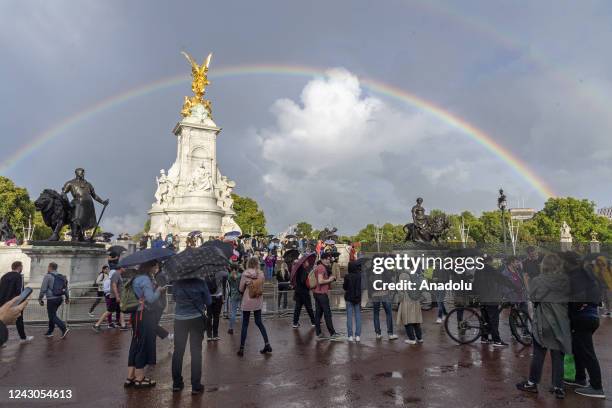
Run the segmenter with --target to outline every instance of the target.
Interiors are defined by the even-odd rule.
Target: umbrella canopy
[[[234,236],[237,237],[241,235],[241,232],[239,231],[230,231],[223,235],[226,237]]]
[[[288,239],[297,239],[297,236],[292,234],[288,234],[290,235],[286,235],[285,238]]]
[[[277,238],[275,238],[271,240],[273,241],[271,242],[275,243],[279,243],[281,241]]]
[[[271,239],[269,238],[274,238],[274,235],[267,235],[267,238]]]
[[[251,238],[251,235],[249,234],[242,234],[244,235],[240,235],[239,238],[242,239],[246,239]]]
[[[296,286],[296,278],[298,269],[303,266],[307,260],[311,267],[312,266],[314,265],[316,258],[316,253],[313,253],[306,255],[301,258],[298,259],[293,263],[291,271],[291,282],[294,287]]]
[[[134,253],[126,257],[119,262],[118,267],[124,268],[126,267],[139,265],[147,262],[155,260],[160,261],[167,259],[175,255],[175,252],[167,248],[151,248],[143,250]]]
[[[167,260],[163,266],[163,271],[171,282],[173,281],[196,278],[201,278],[223,270],[230,264],[227,259],[219,248],[211,246],[208,247],[188,248]]]
[[[213,241],[208,241],[206,242],[201,246],[202,248],[213,247],[219,248],[224,256],[228,259],[233,255],[233,245],[229,243],[223,242],[219,240],[211,240]]]
[[[192,237],[196,236],[201,235],[201,231],[195,230],[197,231],[191,231],[188,235],[188,237]]]
[[[127,251],[128,250],[124,247],[119,245],[116,245],[109,247],[107,251],[108,253],[119,254],[120,254]]]
[[[327,245],[335,245],[335,241],[331,239],[329,239],[325,241],[324,244]]]

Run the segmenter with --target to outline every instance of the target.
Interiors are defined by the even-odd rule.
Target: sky
[[[555,195],[592,199],[598,207],[612,206],[612,114],[612,54],[606,51],[612,41],[612,3],[604,1],[551,1],[525,2],[380,0],[217,2],[193,1],[59,1],[3,0],[0,4],[0,75],[2,81],[0,127],[0,174],[27,188],[33,199],[45,188],[59,189],[82,166],[100,196],[112,200],[101,226],[114,233],[140,231],[153,201],[156,174],[170,166],[176,155],[176,140],[171,131],[179,119],[183,96],[191,94],[189,80],[177,81],[104,106],[104,101],[191,72],[180,51],[187,51],[200,61],[213,51],[207,95],[212,102],[215,123],[223,129],[218,139],[218,163],[223,174],[236,181],[236,193],[254,198],[265,211],[269,231],[279,232],[303,219],[316,227],[337,226],[341,234],[353,234],[368,223],[407,223],[416,197],[423,197],[425,209],[478,212],[495,209],[498,189],[503,186],[511,206],[541,208],[548,195],[496,153],[480,143],[460,123],[468,123],[518,160]],[[258,65],[299,66],[302,70],[216,75],[236,67]],[[384,93],[384,88],[397,90],[396,95],[412,95],[412,101]]]

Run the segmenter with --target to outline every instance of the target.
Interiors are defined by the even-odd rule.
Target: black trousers
[[[186,320],[174,320],[174,350],[172,358],[172,376],[174,385],[179,386],[183,386],[182,368],[184,355],[188,338],[189,338],[191,361],[191,380],[192,388],[198,388],[201,386],[202,366],[202,343],[206,326],[204,319],[202,317]]]
[[[529,381],[538,384],[541,379],[544,362],[548,350],[534,340],[533,345],[532,359],[530,368]],[[552,370],[552,386],[559,388],[563,388],[564,360],[564,353],[559,350],[550,350]]]
[[[576,374],[575,381],[582,382],[586,381],[586,374],[588,371],[589,382],[593,389],[602,390],[601,369],[594,349],[593,340],[593,335],[599,326],[599,319],[577,319],[572,321],[572,348],[575,360]]]
[[[321,327],[321,317],[324,317],[326,326],[328,330],[330,337],[336,333],[333,326],[332,315],[330,306],[329,302],[329,298],[327,294],[320,294],[314,293],[315,303],[315,326],[317,335],[321,335],[322,332]]]
[[[64,333],[66,329],[66,325],[57,315],[57,311],[63,302],[63,298],[57,298],[53,299],[47,299],[47,305],[48,319],[49,321],[48,326],[48,330],[47,334],[52,334],[54,330],[56,325],[60,328],[61,332]]]
[[[422,333],[421,324],[419,323],[413,323],[405,325],[405,329],[407,337],[411,340],[421,340],[422,338]]]
[[[293,324],[298,325],[302,307],[305,307],[311,321],[311,324],[315,325],[315,318],[312,305],[310,294],[309,292],[300,292],[296,291],[294,295],[295,304],[294,309]]]
[[[207,337],[209,338],[218,337],[218,332],[220,315],[222,308],[223,302],[223,298],[220,296],[212,296],[212,305],[208,308],[207,329]]]
[[[499,318],[501,310],[498,305],[485,305],[481,307],[482,316],[486,324],[486,327],[481,336],[488,339],[489,334],[493,341],[497,342],[501,341],[499,330]]]
[[[17,318],[16,322],[16,326],[20,339],[25,340],[27,336],[26,336],[24,323],[23,318],[23,313]]]

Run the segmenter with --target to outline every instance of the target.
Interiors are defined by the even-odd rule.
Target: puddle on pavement
[[[373,379],[388,378],[394,378],[399,379],[403,378],[403,376],[400,372],[396,371],[387,371],[389,372],[384,372],[373,375]]]

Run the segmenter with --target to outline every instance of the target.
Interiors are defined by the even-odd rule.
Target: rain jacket
[[[552,350],[558,350],[568,354],[572,354],[570,322],[568,312],[568,305],[570,290],[570,280],[566,273],[553,273],[551,274],[541,274],[532,280],[530,286],[530,298],[534,305],[533,328],[533,336],[536,342],[545,348]]]

